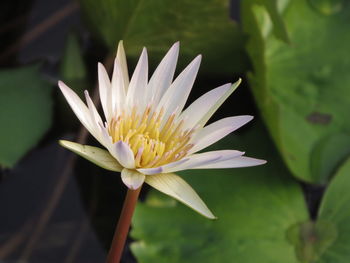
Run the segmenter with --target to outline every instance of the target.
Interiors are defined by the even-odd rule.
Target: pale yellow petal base
[[[76,143],[64,140],[60,140],[59,143],[62,146],[68,149],[86,159],[103,168],[107,170],[120,172],[123,168],[117,161],[116,159],[111,156],[109,152],[100,148],[86,145],[83,145]]]

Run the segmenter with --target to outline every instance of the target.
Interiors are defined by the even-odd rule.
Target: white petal
[[[108,151],[95,147],[86,145],[82,145],[77,143],[72,142],[63,140],[60,140],[59,143],[64,147],[72,151],[86,159],[103,168],[108,170],[120,172],[123,169],[116,159],[112,157],[110,153]]]
[[[192,128],[198,125],[202,128],[205,124],[217,109],[238,86],[240,82],[240,80],[233,84],[229,83],[221,86],[210,91],[206,93],[193,102],[185,111],[181,113],[180,119],[185,119],[184,129]]]
[[[144,47],[131,79],[129,86],[126,99],[129,109],[132,109],[133,106],[137,105],[139,110],[143,112],[145,106],[148,102],[145,99],[145,95],[147,91],[146,89],[148,80],[148,64],[147,51]]]
[[[111,92],[111,83],[107,73],[104,67],[101,63],[98,63],[98,70],[99,88],[99,92],[101,104],[104,112],[105,117],[107,122],[109,122],[112,116]]]
[[[119,62],[121,73],[122,71],[124,85],[125,89],[125,93],[126,93],[129,85],[129,77],[128,73],[127,62],[124,48],[123,43],[123,41],[119,41],[117,52],[117,59]]]
[[[165,91],[169,88],[173,79],[176,67],[179,51],[179,42],[176,42],[170,49],[160,63],[151,78],[148,85],[148,92],[147,101],[152,101],[156,106],[159,102],[160,98],[164,95]]]
[[[89,113],[90,111],[91,120],[93,120],[94,124],[98,125],[98,123],[102,123],[102,120],[94,104],[91,99],[87,90],[84,91],[85,97],[88,105]]]
[[[59,81],[58,84],[60,88],[68,103],[77,117],[84,126],[89,132],[91,134],[99,141],[100,141],[100,132],[97,126],[96,128],[91,118],[89,110],[76,93],[67,86],[61,81]]]
[[[264,160],[241,156],[242,157],[237,157],[232,159],[214,163],[204,165],[193,168],[191,169],[209,169],[228,168],[232,168],[247,167],[261,165],[266,163],[266,161]]]
[[[201,60],[201,55],[199,55],[185,68],[175,80],[170,87],[165,93],[161,99],[158,105],[157,109],[158,113],[164,107],[164,116],[163,121],[165,122],[170,115],[176,111],[177,113],[181,112],[186,102],[195,80],[196,76],[198,72]]]
[[[138,171],[147,175],[151,175],[161,173],[165,171],[165,169],[168,170],[176,166],[176,167],[188,161],[190,159],[188,158],[183,158],[183,159],[167,164],[159,167],[149,168],[141,168],[137,169]]]
[[[186,119],[185,126],[184,124],[184,129],[195,127],[204,118],[206,114],[217,102],[230,88],[232,84],[228,83],[209,91],[197,99],[182,112],[179,118],[182,119]]]
[[[101,130],[100,123],[102,123],[102,120],[98,112],[89,95],[87,90],[84,91],[84,92],[86,100],[88,105],[88,109],[90,114],[90,120],[91,126],[93,130],[93,135],[102,145],[106,147],[106,142],[104,139],[104,137]]]
[[[89,122],[89,112],[87,107],[76,93],[61,81],[59,81],[58,84],[59,87],[73,111],[82,124],[89,130],[91,126]]]
[[[202,215],[210,219],[216,219],[216,218],[201,199],[193,189],[180,177],[174,174],[158,174],[146,176],[146,183],[158,190],[174,198],[183,203]]]
[[[145,175],[134,170],[124,169],[123,169],[121,173],[121,177],[123,182],[129,189],[134,190],[138,189],[143,183],[145,180]]]
[[[244,152],[242,152],[234,150],[221,150],[217,151],[214,151],[196,154],[187,157],[187,161],[174,165],[171,163],[163,166],[163,169],[164,173],[174,172],[189,169],[194,169],[197,167],[201,167],[201,166],[226,160],[235,158],[244,154]]]
[[[228,117],[217,121],[205,127],[197,133],[193,139],[194,146],[189,153],[193,153],[205,148],[218,141],[230,133],[234,131],[244,125],[248,122],[253,119],[253,116],[245,115],[243,116]]]
[[[164,170],[163,169],[160,165],[160,167],[150,168],[140,168],[136,170],[146,175],[151,175],[160,173]]]
[[[135,168],[135,164],[134,155],[128,144],[122,141],[119,141],[114,144],[114,152],[116,156],[115,156],[118,161],[122,166],[126,168],[131,169]]]
[[[122,71],[122,67],[121,63],[117,57],[116,58],[114,62],[114,68],[112,78],[112,106],[113,116],[115,116],[121,112],[124,107],[124,103],[126,98],[126,93],[127,87],[124,86],[125,84],[124,76]]]

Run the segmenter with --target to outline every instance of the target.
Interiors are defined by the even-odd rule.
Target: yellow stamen
[[[137,113],[137,108],[133,107],[130,114],[126,114],[125,111],[111,120],[108,127],[108,131],[111,136],[114,143],[120,140],[127,142],[135,156],[135,166],[138,168],[146,168],[155,167],[179,160],[184,157],[193,146],[192,144],[189,144],[191,138],[194,130],[183,130],[183,121],[177,122],[175,119],[175,114],[171,114],[162,126],[162,118],[164,114],[164,110],[163,108],[158,112],[153,112],[149,105],[142,114]]]

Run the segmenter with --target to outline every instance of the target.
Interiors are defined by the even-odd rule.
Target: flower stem
[[[138,198],[139,194],[141,190],[141,186],[135,190],[128,189],[119,220],[116,228],[111,246],[108,255],[107,259],[107,263],[119,263],[121,258],[122,254],[128,234],[131,222],[132,217]]]

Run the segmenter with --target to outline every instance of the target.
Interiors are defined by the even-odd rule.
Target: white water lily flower
[[[105,119],[103,121],[86,90],[85,94],[87,105],[68,87],[60,80],[59,87],[77,117],[86,128],[108,151],[95,147],[82,145],[67,141],[60,141],[61,145],[69,149],[96,164],[108,170],[121,172],[121,179],[129,189],[138,189],[144,182],[164,193],[175,198],[201,214],[211,219],[216,218],[196,193],[182,178],[173,173],[187,169],[203,169],[245,167],[263,164],[266,161],[243,156],[244,152],[233,150],[225,150],[196,153],[226,136],[251,120],[253,116],[239,116],[225,118],[205,126],[207,121],[230,94],[234,91],[241,81],[231,84],[225,84],[204,94],[183,111],[184,106],[194,83],[200,65],[201,55],[197,56],[179,75],[173,82],[173,78],[179,51],[179,42],[173,45],[148,81],[148,62],[146,49],[143,50],[131,79],[129,80],[125,53],[122,42],[120,41],[115,61],[113,75],[111,80],[102,64],[98,64],[99,92]]]

